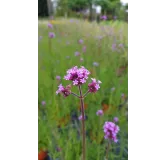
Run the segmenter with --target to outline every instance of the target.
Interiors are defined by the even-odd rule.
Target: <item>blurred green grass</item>
[[[39,141],[44,142],[39,144],[39,150],[44,147],[52,151],[53,155],[51,156],[68,157],[65,160],[79,159],[81,152],[81,142],[76,138],[77,129],[73,129],[71,126],[71,111],[75,111],[79,117],[80,114],[79,109],[79,100],[74,97],[70,96],[65,99],[61,96],[54,94],[61,82],[64,86],[70,83],[64,80],[63,78],[69,68],[76,66],[83,66],[93,73],[89,77],[98,79],[102,82],[101,87],[96,94],[89,94],[85,99],[85,104],[87,104],[87,108],[85,112],[88,117],[86,121],[86,130],[92,134],[87,136],[88,159],[97,159],[96,157],[103,160],[104,154],[104,144],[96,144],[95,137],[99,135],[100,142],[103,138],[103,125],[105,121],[112,121],[113,117],[115,116],[119,118],[119,125],[121,130],[120,137],[120,143],[121,151],[117,156],[114,149],[110,156],[119,157],[124,157],[124,149],[127,148],[127,140],[128,124],[126,114],[127,107],[125,104],[120,110],[118,106],[125,101],[121,96],[122,92],[127,98],[128,92],[128,72],[127,68],[128,62],[127,54],[128,46],[128,27],[126,23],[117,21],[113,22],[103,22],[99,25],[95,23],[90,23],[74,19],[75,20],[71,20],[60,19],[55,21],[53,29],[48,29],[47,26],[48,21],[46,20],[39,22],[39,36],[43,37],[39,40],[38,49],[38,94],[39,116]],[[56,139],[56,144],[63,148],[60,155],[54,151],[51,136],[55,129],[56,133],[54,137]],[[105,112],[102,118],[101,126],[98,126],[99,117],[96,115],[96,111],[103,108],[103,103],[109,107]],[[51,53],[48,46],[49,43],[48,32],[50,31],[55,33],[55,38],[51,39]],[[115,42],[118,47],[119,44],[123,44],[124,48],[117,47],[117,50],[112,50],[112,46]],[[63,133],[59,133],[57,129],[60,124]],[[99,147],[98,151],[101,150],[100,157],[96,151],[95,147]],[[78,41],[79,39],[83,39],[84,43],[79,45]],[[85,53],[81,53],[84,45],[87,49]],[[87,85],[83,85],[83,92],[87,91]],[[42,100],[47,102],[45,107],[41,105]],[[61,81],[57,81],[56,78],[57,75],[61,76]],[[80,52],[82,56],[75,56],[76,51]],[[45,112],[46,120],[42,120],[43,112]],[[72,88],[73,92],[78,93],[77,88]],[[100,66],[94,66],[93,62],[97,62]],[[68,144],[64,145],[66,140],[68,140]],[[92,157],[89,152],[94,152]],[[80,61],[80,57],[85,60]],[[110,90],[115,87],[114,91]],[[68,137],[71,132],[72,136]],[[76,147],[73,151],[72,147]],[[102,39],[97,38],[102,36]],[[111,147],[116,147],[116,144]]]

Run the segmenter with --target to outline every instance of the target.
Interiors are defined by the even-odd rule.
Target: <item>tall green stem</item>
[[[85,140],[85,123],[84,119],[85,121],[84,107],[84,100],[81,89],[81,87],[79,84],[78,88],[79,86],[80,98],[81,107],[82,119],[82,149],[83,159],[81,160],[85,160],[86,155]]]
[[[110,147],[110,143],[108,141],[108,144],[106,152],[106,160],[108,160],[108,155]]]

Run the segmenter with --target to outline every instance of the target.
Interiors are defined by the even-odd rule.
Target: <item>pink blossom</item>
[[[62,78],[60,76],[56,76],[56,79],[59,80]]]
[[[114,121],[115,123],[119,121],[118,117],[114,117]]]
[[[88,78],[88,76],[90,73],[86,68],[82,66],[83,67],[79,68],[76,66],[72,68],[67,71],[67,75],[65,76],[64,77],[65,80],[69,80],[73,81],[73,85],[80,85],[84,83],[85,83]]]
[[[86,45],[85,47],[84,45],[82,49],[85,54],[86,51]]]
[[[96,115],[101,116],[103,115],[103,110],[98,110],[96,113]]]
[[[41,103],[43,106],[47,104],[45,103],[47,102],[43,101]]]
[[[103,126],[105,136],[104,137],[105,139],[109,139],[116,143],[118,142],[117,137],[117,135],[120,129],[119,126],[118,127],[115,123],[111,122],[105,122],[104,127]]]
[[[96,90],[99,90],[100,86],[98,85],[102,82],[98,80],[97,82],[95,78],[91,78],[92,80],[92,82],[88,84],[89,92],[93,93],[92,92],[94,93],[98,91]]]
[[[71,87],[70,85],[66,86],[67,87],[62,86],[62,85],[61,83],[58,87],[58,91],[57,89],[56,94],[62,93],[63,96],[66,97],[70,95],[71,93],[71,89],[70,91]]]
[[[77,50],[75,53],[75,56],[79,56],[80,54]]]
[[[83,40],[81,38],[78,42],[81,44],[83,44]]]
[[[82,120],[82,115],[80,115],[78,119],[81,120]],[[85,121],[85,118],[84,119]]]
[[[48,25],[48,28],[51,28],[52,30],[53,26],[51,23],[48,23],[47,27]]]
[[[49,32],[49,38],[54,38],[55,36],[56,35],[52,32]]]

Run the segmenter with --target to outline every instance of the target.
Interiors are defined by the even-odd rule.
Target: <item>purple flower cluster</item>
[[[69,96],[71,93],[71,86],[69,85],[65,87],[61,85],[63,84],[60,84],[58,87],[58,91],[57,89],[56,94],[59,94],[60,93],[65,97]]]
[[[118,142],[117,137],[117,133],[118,133],[120,129],[119,126],[112,122],[105,122],[104,127],[103,127],[105,135],[104,138],[107,139],[114,141],[116,144]]]
[[[48,28],[52,29],[53,27],[54,26],[50,23],[48,23],[47,27],[48,25]]]
[[[85,83],[88,78],[88,76],[90,73],[89,71],[82,66],[83,67],[79,68],[76,66],[72,68],[67,71],[67,75],[63,78],[66,80],[70,80],[73,81],[73,85],[80,85],[84,83]]]
[[[86,45],[85,47],[84,45],[82,49],[85,54],[86,51]]]
[[[56,79],[59,80],[62,78],[60,76],[56,76]]]
[[[96,113],[96,115],[101,116],[103,115],[103,110],[98,110]]]
[[[93,66],[94,66],[98,67],[99,65],[99,63],[95,62],[93,62]]]
[[[84,41],[81,39],[78,41],[79,44],[83,44]]]
[[[114,121],[116,124],[119,120],[118,117],[114,117]]]
[[[47,102],[43,101],[41,103],[43,106],[47,104],[45,103]]]
[[[49,32],[49,38],[54,38],[55,36],[56,35],[52,32]]]
[[[79,56],[80,54],[77,50],[75,53],[75,56]]]
[[[90,73],[86,68],[82,66],[82,67],[79,68],[76,66],[72,67],[71,69],[67,70],[67,75],[64,76],[65,81],[66,80],[68,80],[72,81],[72,84],[76,86],[79,86],[85,83],[86,83],[87,80]],[[85,96],[89,93],[95,93],[98,89],[99,91],[100,86],[98,85],[102,82],[98,80],[98,82],[95,78],[91,78],[92,80],[92,82],[88,84],[88,90],[84,96]],[[58,87],[58,91],[57,89],[56,94],[62,93],[61,94],[65,97],[70,96],[68,95],[72,94],[78,97],[79,96],[71,92],[71,85],[65,86],[67,87],[62,86],[62,85],[61,83]],[[60,76],[58,76],[55,78],[60,80]]]
[[[88,84],[89,92],[93,93],[98,92],[96,91],[100,88],[99,84],[102,82],[98,80],[98,82],[95,78],[91,78],[92,80],[92,82]]]
[[[115,51],[116,49],[116,43],[113,43],[112,46],[112,50]]]
[[[81,120],[83,120],[82,115],[80,115],[78,119]],[[85,115],[84,117],[84,121],[86,119]]]
[[[107,16],[106,15],[102,15],[104,16],[101,16],[102,21],[103,20],[107,20]]]

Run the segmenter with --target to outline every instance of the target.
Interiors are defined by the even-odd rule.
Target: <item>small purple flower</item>
[[[70,19],[70,22],[73,23],[75,21],[72,19]]]
[[[55,36],[56,35],[52,32],[49,32],[49,38],[54,38]]]
[[[65,86],[67,87],[62,86],[62,85],[61,83],[58,87],[58,91],[57,89],[56,94],[62,93],[63,96],[66,97],[70,95],[71,93],[71,85]]]
[[[56,76],[56,79],[59,80],[62,78],[60,76]]]
[[[75,53],[75,56],[79,56],[80,54],[77,50]]]
[[[84,59],[82,58],[80,58],[81,63]]]
[[[84,47],[82,49],[84,54],[86,51],[86,46],[82,46]]]
[[[121,48],[123,48],[123,44],[121,44],[117,45]]]
[[[96,115],[101,116],[103,115],[103,110],[98,110],[96,113]]]
[[[82,120],[82,115],[81,115],[77,118],[80,120]],[[86,119],[85,115],[84,117],[84,121]]]
[[[92,80],[92,82],[88,84],[89,92],[94,93],[98,91],[100,87],[99,84],[102,82],[98,80],[97,82],[95,78],[91,78]]]
[[[83,44],[83,40],[81,39],[77,42],[79,42],[79,44]]]
[[[45,103],[47,102],[43,101],[41,103],[43,106],[47,104]]]
[[[112,45],[112,49],[113,51],[116,50],[116,44],[114,42]]]
[[[107,16],[106,15],[102,15],[104,16],[101,16],[102,21],[103,20],[107,20]]]
[[[99,63],[95,62],[94,61],[93,66],[98,67],[99,65]]]
[[[114,121],[116,124],[119,120],[118,117],[114,117]]]
[[[54,26],[50,23],[48,23],[47,27],[48,25],[48,28],[52,29],[53,27]]]
[[[103,137],[106,139],[112,140],[113,142],[117,143],[118,142],[117,137],[116,137],[118,132],[119,132],[120,129],[119,126],[112,122],[105,122],[104,126],[103,127],[105,136]]]
[[[82,66],[83,67],[79,68],[76,66],[72,68],[67,71],[67,75],[65,76],[64,77],[65,80],[69,80],[73,81],[73,85],[80,85],[84,83],[85,83],[88,78],[88,76],[90,73],[86,68]]]

